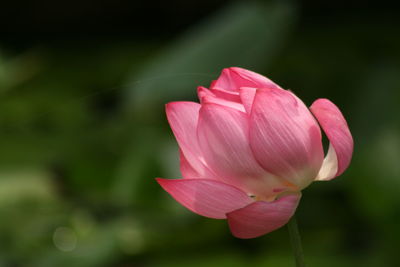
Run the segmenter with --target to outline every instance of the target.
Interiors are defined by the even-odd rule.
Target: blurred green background
[[[60,1],[39,0],[35,1],[12,1],[2,4],[0,24],[0,266],[276,266],[294,266],[286,227],[258,239],[240,240],[231,236],[225,221],[204,218],[191,213],[172,200],[155,182],[154,177],[179,178],[177,146],[165,118],[164,103],[174,100],[195,100],[196,85],[208,86],[224,67],[239,66],[256,71],[270,78],[283,87],[292,90],[309,105],[317,98],[327,97],[340,107],[348,121],[355,140],[354,159],[346,173],[332,182],[316,182],[305,190],[297,214],[308,266],[397,266],[400,232],[400,31],[399,6],[381,1],[368,5],[362,1],[210,1]]]

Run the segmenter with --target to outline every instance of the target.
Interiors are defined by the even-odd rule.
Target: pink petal
[[[216,89],[212,89],[210,90],[216,97],[221,98],[230,101],[240,103],[242,103],[240,98],[239,93],[231,91],[228,91]]]
[[[192,102],[171,102],[166,105],[166,112],[169,123],[180,147],[181,151],[191,168],[202,177],[213,177],[214,175],[205,164],[202,153],[197,140],[197,125],[199,114],[200,104]]]
[[[293,215],[298,205],[301,196],[299,195],[288,195],[271,202],[260,201],[254,202],[243,208],[234,211],[227,214],[228,221],[232,234],[236,237],[245,239],[258,237],[275,230],[286,224]]]
[[[242,68],[236,67],[233,67],[224,69],[223,70],[218,80],[212,83],[210,89],[220,89],[230,91],[238,91],[240,87],[266,88],[278,88],[280,87],[267,78],[261,75],[251,71]]]
[[[217,80],[212,80],[212,82],[210,84],[210,88],[214,88],[216,83],[217,83]]]
[[[240,87],[240,97],[244,107],[246,111],[246,113],[250,114],[254,99],[257,89],[255,88],[246,87],[242,87],[241,89]]]
[[[278,89],[258,89],[254,101],[250,117],[250,145],[256,158],[263,168],[276,175],[284,178],[296,185],[301,189],[311,183],[316,176],[322,164],[323,158],[323,150],[320,129],[316,121],[304,103],[289,91]]]
[[[180,170],[183,178],[203,178],[203,174],[197,171],[192,166],[187,160],[181,149],[179,150],[180,154]]]
[[[200,179],[173,179],[175,180],[168,179],[156,178],[157,182],[178,202],[193,212],[206,217],[221,219],[225,219],[227,213],[247,205],[253,201],[253,200],[240,190],[235,187],[214,180]]]
[[[198,139],[208,166],[217,174],[219,180],[233,185],[252,195],[267,198],[274,194],[273,189],[276,187],[285,187],[285,184],[279,179],[266,172],[257,162],[254,157],[250,148],[248,138],[248,116],[244,113],[234,109],[214,104],[204,104],[200,110],[200,114],[198,126]]]
[[[314,102],[310,108],[314,115],[325,132],[330,142],[330,146],[328,152],[321,169],[316,179],[319,180],[329,180],[342,174],[346,170],[350,163],[353,151],[353,139],[346,121],[342,114],[336,105],[335,105],[330,101],[326,99],[319,99]]]
[[[198,95],[200,100],[202,104],[209,103],[219,104],[220,105],[225,106],[236,109],[240,111],[245,111],[244,107],[240,102],[232,101],[228,100],[230,96],[228,96],[221,91],[217,90],[213,90],[213,92],[212,92],[206,88],[200,86],[199,88],[198,86]],[[217,92],[215,91],[220,91],[217,93],[221,96],[224,96],[228,98],[228,99],[216,96],[214,92]],[[236,97],[240,97],[238,96],[236,95]]]
[[[259,165],[254,158],[250,149],[248,139],[248,122],[246,114],[231,108],[215,104],[204,104],[200,110],[200,114],[198,126],[198,134],[199,142],[204,154],[206,160],[210,167],[214,169],[216,173],[226,177],[237,176],[235,177],[257,176],[265,171]]]

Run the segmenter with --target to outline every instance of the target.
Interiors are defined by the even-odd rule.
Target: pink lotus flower
[[[297,208],[302,190],[314,181],[330,180],[342,174],[349,164],[352,156],[353,140],[346,122],[339,109],[327,99],[318,99],[309,108],[293,93],[283,89],[267,78],[256,73],[235,67],[223,70],[218,80],[212,82],[210,89],[199,87],[197,92],[201,103],[189,102],[173,102],[166,105],[167,118],[180,147],[180,167],[183,179],[167,179],[157,178],[158,183],[177,201],[190,210],[202,216],[219,219],[227,219],[232,234],[239,238],[254,238],[270,232],[286,224]],[[330,141],[329,149],[325,158],[322,144],[321,127]]]

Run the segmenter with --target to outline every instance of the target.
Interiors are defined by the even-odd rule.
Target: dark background
[[[290,266],[294,264],[286,227],[258,239],[240,240],[231,236],[225,221],[204,218],[191,213],[172,200],[154,181],[154,177],[179,178],[177,147],[164,115],[164,103],[176,100],[195,100],[196,85],[208,85],[224,67],[239,66],[259,72],[286,88],[292,90],[309,105],[317,98],[327,97],[340,107],[349,123],[355,142],[353,162],[342,176],[332,181],[315,183],[305,190],[297,214],[308,266],[395,266],[398,262],[398,241],[400,237],[400,121],[400,33],[399,5],[384,1],[367,3],[362,1],[142,1],[2,1],[0,8],[0,266]]]

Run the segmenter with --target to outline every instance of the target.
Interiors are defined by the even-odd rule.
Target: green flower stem
[[[299,232],[295,215],[293,215],[291,219],[289,221],[287,225],[294,255],[295,257],[296,267],[305,267],[303,250],[302,247],[301,238]]]

